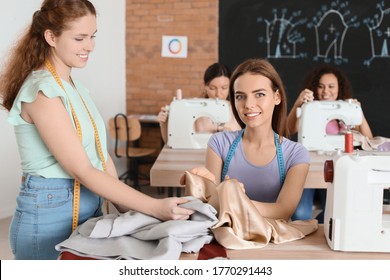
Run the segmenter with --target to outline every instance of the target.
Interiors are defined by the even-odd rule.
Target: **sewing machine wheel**
[[[330,183],[334,182],[333,181],[334,175],[334,171],[333,160],[326,160],[324,164],[324,178],[325,182]]]

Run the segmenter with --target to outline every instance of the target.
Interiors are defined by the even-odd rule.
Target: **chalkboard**
[[[251,58],[267,58],[279,72],[285,85],[288,97],[288,108],[290,109],[301,90],[303,78],[307,72],[317,65],[326,63],[339,67],[350,79],[353,90],[353,96],[361,102],[364,113],[372,130],[374,136],[390,137],[390,1],[360,0],[346,1],[300,0],[219,0],[219,61],[224,63],[232,69],[246,59]]]

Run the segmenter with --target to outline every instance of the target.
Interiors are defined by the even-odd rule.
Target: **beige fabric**
[[[263,217],[252,202],[246,195],[242,187],[237,180],[233,179],[223,181],[217,186],[209,180],[187,171],[186,174],[186,195],[193,196],[212,205],[217,210],[219,222],[211,228],[216,240],[224,247],[230,249],[238,249],[261,248],[265,246],[270,242],[278,244],[303,238],[318,229],[318,221],[316,220],[287,222],[281,219],[271,219]]]

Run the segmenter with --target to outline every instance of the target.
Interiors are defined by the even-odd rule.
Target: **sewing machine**
[[[302,107],[297,109],[297,118],[300,119],[298,131],[298,141],[310,151],[333,151],[339,149],[344,150],[344,135],[330,135],[326,133],[326,127],[330,120],[342,120],[346,126],[351,127],[362,124],[362,116],[363,114],[360,106],[349,101],[337,100],[339,101],[314,101],[302,104]],[[354,141],[354,146],[358,146],[360,143]]]
[[[324,168],[325,181],[329,183],[327,190],[327,198],[324,223],[324,231],[327,242],[331,249],[340,251],[371,252],[390,252],[390,206],[388,201],[384,200],[384,191],[390,189],[390,153],[384,152],[365,152],[359,151],[348,155],[343,153],[337,156],[332,160],[326,161]]]
[[[174,99],[171,103],[169,107],[168,132],[168,138],[167,145],[172,148],[177,149],[207,149],[207,143],[212,134],[203,132],[196,132],[194,126],[196,120],[201,117],[207,117],[217,124],[221,125],[228,122],[230,118],[230,111],[229,102],[225,100],[198,98],[192,99]]]

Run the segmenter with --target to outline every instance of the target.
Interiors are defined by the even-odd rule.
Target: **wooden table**
[[[157,118],[158,117],[157,115],[147,114],[131,114],[127,116],[130,117],[137,118],[140,122],[142,128],[150,129],[150,128],[154,129],[158,129],[160,134],[160,124]],[[161,136],[160,141],[161,149],[165,144]],[[137,145],[139,145],[138,139],[136,142]]]
[[[204,166],[206,150],[204,149],[171,149],[165,145],[153,165],[150,172],[150,185],[154,187],[183,187],[180,183],[180,179],[184,172],[199,166]],[[326,188],[323,172],[325,160],[330,158],[330,156],[324,155],[319,155],[315,152],[310,152],[311,161],[308,175],[305,184],[304,188]]]
[[[331,250],[327,243],[325,238],[323,225],[319,225],[319,229],[315,232],[302,239],[281,244],[270,243],[264,247],[259,249],[233,250],[227,250],[227,257],[230,259],[242,260],[249,259],[287,260],[291,259],[298,260],[322,260],[327,259],[331,260],[346,259],[354,260],[361,259],[390,260],[390,253],[353,252],[347,252]],[[180,259],[185,260],[196,260],[199,254],[192,254],[182,253]]]
[[[159,127],[159,123],[157,119],[157,115],[145,114],[132,114],[127,116],[130,117],[138,118],[140,122],[143,127]]]

